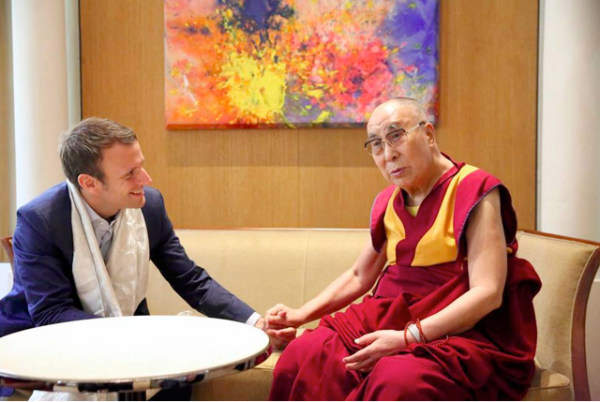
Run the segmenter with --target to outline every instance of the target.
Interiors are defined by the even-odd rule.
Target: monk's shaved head
[[[379,105],[373,112],[371,118],[368,120],[378,121],[383,116],[389,116],[400,110],[411,115],[417,120],[422,121],[427,121],[427,114],[420,104],[415,99],[406,97],[396,97],[388,100]]]

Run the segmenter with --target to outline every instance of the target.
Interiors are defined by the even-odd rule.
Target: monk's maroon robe
[[[372,210],[371,231],[373,246],[379,253],[386,244],[389,265],[382,274],[372,295],[366,297],[362,303],[352,305],[344,312],[324,317],[315,331],[308,331],[290,344],[281,357],[275,369],[270,400],[467,400],[522,399],[526,394],[535,370],[533,361],[536,347],[536,325],[532,300],[542,284],[530,263],[513,255],[517,251],[516,233],[517,223],[509,192],[496,178],[481,170],[468,165],[453,162],[454,166],[437,183],[421,205],[415,218],[406,211],[402,192],[392,185],[377,196]],[[342,359],[361,349],[353,340],[371,332],[388,329],[403,331],[407,322],[426,318],[445,308],[469,289],[466,235],[466,226],[470,212],[494,188],[500,189],[501,211],[508,253],[508,270],[502,306],[479,321],[474,328],[459,335],[450,336],[448,343],[440,346],[413,343],[395,355],[382,358],[369,374],[346,369]]]

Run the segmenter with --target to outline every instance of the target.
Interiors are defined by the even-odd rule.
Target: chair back
[[[590,290],[600,262],[600,244],[587,241],[557,236],[539,232],[520,231],[517,236],[519,244],[517,256],[528,260],[534,267],[542,281],[542,289],[534,300],[538,333],[538,340],[536,358],[541,366],[567,376],[572,381],[575,400],[590,400],[590,396],[586,360],[585,335],[586,312]]]
[[[7,237],[3,238],[0,238],[0,243],[8,256],[11,268],[12,269],[14,275],[14,257],[12,245],[12,237]]]

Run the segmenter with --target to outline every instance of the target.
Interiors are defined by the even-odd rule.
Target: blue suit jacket
[[[0,301],[0,336],[37,326],[97,317],[84,312],[77,294],[72,273],[73,247],[71,216],[71,204],[66,183],[61,183],[47,191],[28,204],[19,209],[17,216],[17,225],[13,238],[15,274],[13,287],[10,293]],[[163,197],[157,189],[145,187],[146,203],[142,210],[147,225],[150,249],[150,258],[175,291],[191,306],[207,316],[245,322],[254,311],[246,304],[221,286],[202,268],[189,259],[175,234],[166,212]],[[145,299],[137,308],[136,315],[149,315]]]

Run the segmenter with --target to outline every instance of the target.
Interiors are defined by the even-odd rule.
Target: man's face
[[[96,196],[98,200],[102,205],[103,211],[114,211],[115,215],[120,209],[127,208],[140,208],[144,206],[145,202],[145,198],[143,186],[150,184],[153,181],[143,167],[145,159],[142,153],[139,141],[132,144],[128,144],[116,143],[111,147],[103,151],[100,167],[104,174],[103,184],[99,185]]]
[[[414,129],[421,121],[411,107],[401,106],[391,101],[376,108],[367,125],[367,131],[369,138],[377,138],[384,139],[388,133],[401,128],[407,131],[413,128],[404,138],[398,146],[391,146],[387,143],[384,144],[384,151],[378,155],[373,155],[373,159],[386,180],[399,187],[405,189],[422,186],[428,179],[433,162],[432,145],[432,136],[428,135],[429,131],[434,129],[429,123]]]

